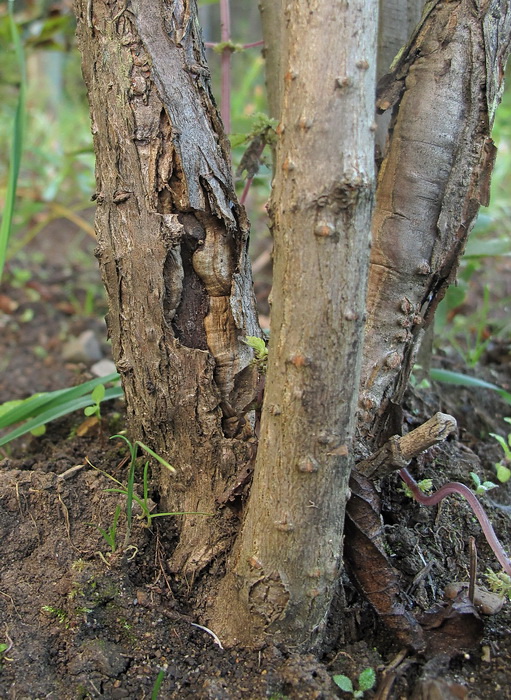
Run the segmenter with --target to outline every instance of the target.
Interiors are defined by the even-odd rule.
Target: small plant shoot
[[[495,466],[497,479],[502,483],[506,483],[511,477],[511,432],[506,439],[499,435],[494,433],[490,433],[490,436],[494,438],[499,444],[503,450],[504,456]],[[506,417],[504,420],[508,423],[511,423],[511,418]]]
[[[491,569],[487,569],[485,576],[488,585],[491,590],[498,595],[506,598],[511,601],[511,577],[503,571],[495,572]]]
[[[432,491],[433,487],[433,480],[428,478],[417,482],[417,485],[421,492],[427,495]],[[408,485],[403,482],[400,490],[406,497],[414,499],[414,495],[412,491]]]
[[[121,512],[121,507],[117,506],[115,510],[113,518],[112,523],[108,529],[104,529],[96,525],[94,526],[100,533],[110,548],[112,554],[116,553],[117,547],[117,528],[119,519]]]
[[[149,496],[149,461],[144,462],[142,480],[142,497],[135,492],[135,472],[138,448],[140,448],[160,463],[163,467],[171,472],[175,472],[174,467],[145,444],[139,441],[132,442],[125,436],[121,434],[116,434],[109,439],[123,439],[129,447],[130,459],[127,480],[125,484],[106,471],[95,466],[87,459],[87,463],[94,469],[115,483],[118,486],[104,490],[109,493],[117,493],[126,497],[126,505],[125,509],[126,519],[126,532],[124,540],[124,549],[128,548],[133,522],[133,502],[139,506],[141,513],[138,518],[145,521],[146,526],[150,528],[154,518],[167,516],[190,515],[212,515],[211,513],[199,512],[169,512],[157,513],[153,512],[155,505]],[[108,529],[97,528],[111,549],[113,554],[117,548],[117,527],[121,509],[119,505],[115,512],[112,524]]]
[[[256,364],[260,372],[264,374],[266,373],[268,353],[268,349],[265,340],[261,338],[253,336],[247,336],[244,340],[245,344],[252,348],[254,351],[254,358],[253,363]]]
[[[498,487],[498,485],[490,481],[486,481],[482,482],[479,476],[474,472],[470,472],[470,476],[473,482],[474,486],[474,490],[477,495],[482,495],[493,489]]]
[[[94,402],[94,404],[85,408],[84,411],[85,416],[90,417],[95,416],[99,421],[101,418],[101,411],[100,406],[101,402],[105,399],[106,391],[104,384],[100,384],[95,387],[91,393],[91,398]]]
[[[351,694],[352,698],[363,698],[364,694],[373,688],[376,682],[376,675],[374,669],[370,667],[368,667],[359,674],[357,681],[358,689],[354,688],[352,681],[349,677],[341,674],[332,676],[332,679],[337,686],[343,691]]]

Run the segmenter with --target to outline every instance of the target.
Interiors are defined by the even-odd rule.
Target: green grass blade
[[[9,2],[9,22],[11,34],[20,74],[20,86],[13,127],[13,133],[10,152],[10,158],[5,203],[0,229],[0,281],[1,281],[6,258],[8,244],[11,230],[19,171],[23,146],[25,118],[26,112],[26,72],[24,52],[18,28],[12,13],[12,2]]]
[[[438,368],[432,368],[430,371],[430,379],[444,383],[471,388],[480,388],[489,389],[495,391],[507,402],[511,404],[511,393],[496,385],[474,377],[451,371]]]
[[[73,401],[75,399],[89,393],[98,385],[117,381],[120,376],[116,373],[112,373],[104,377],[99,377],[74,387],[38,395],[27,399],[22,403],[3,414],[0,418],[0,429],[4,428],[27,419],[36,417],[42,413],[49,411],[52,408],[62,406]],[[90,400],[83,406],[92,405],[94,402]],[[122,395],[117,393],[116,397]]]
[[[165,671],[161,668],[158,673],[152,689],[151,700],[158,700],[159,695],[162,683],[165,677]]]
[[[146,445],[140,441],[136,441],[136,445],[137,444],[146,452],[151,456],[157,460],[162,466],[166,467],[169,471],[174,472],[176,471],[174,467],[167,462],[164,458],[159,455]]]
[[[0,438],[0,447],[36,428],[58,418],[85,407],[94,403],[90,396],[82,396],[63,403],[59,403],[50,407],[50,408],[24,423],[19,427]],[[121,387],[114,387],[107,390],[105,396],[105,401],[118,398],[124,395]]]
[[[135,453],[131,451],[131,456],[126,489],[126,513],[127,525],[125,541],[126,547],[130,539],[132,524],[132,511],[134,495],[134,486],[135,476],[136,458]]]

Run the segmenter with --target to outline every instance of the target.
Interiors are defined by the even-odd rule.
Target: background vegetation
[[[74,37],[75,22],[70,1],[33,0],[14,4],[14,14],[25,55],[27,76],[24,143],[4,278],[4,290],[29,283],[35,265],[39,279],[51,274],[52,238],[57,226],[73,238],[71,266],[77,265],[86,271],[80,299],[71,299],[78,311],[101,316],[105,309],[104,293],[90,252],[85,253],[87,239],[93,239],[94,159],[87,102]],[[508,87],[497,115],[494,137],[499,149],[492,184],[491,204],[480,213],[459,271],[457,284],[449,289],[436,316],[433,364],[440,358],[443,365],[477,375],[477,366],[482,357],[494,348],[507,346],[511,329],[509,318],[511,287],[507,274],[511,252],[511,207],[508,196],[511,186],[511,91]],[[265,124],[264,65],[260,46],[232,52],[231,131],[233,165],[239,196],[243,194],[248,174],[241,161],[258,125]],[[2,115],[0,122],[0,211],[4,211],[8,188],[13,128],[20,92],[21,75],[13,44],[7,2],[0,4],[0,100]],[[270,258],[271,242],[268,231],[265,207],[269,195],[271,166],[270,148],[266,147],[246,199],[246,204],[252,225],[252,244],[256,289],[264,327],[268,322],[266,301],[271,282]],[[261,37],[257,6],[248,0],[232,2],[232,40],[237,45],[257,42]],[[209,45],[220,40],[219,0],[203,0],[200,4],[205,42]],[[220,54],[213,48],[207,48],[216,96],[221,92]]]

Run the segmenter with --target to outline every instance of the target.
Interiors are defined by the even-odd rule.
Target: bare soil
[[[79,437],[75,434],[85,417],[78,413],[51,424],[43,438],[21,438],[2,453],[0,489],[0,645],[0,697],[12,699],[151,698],[259,699],[351,697],[332,682],[332,675],[344,674],[355,680],[368,665],[377,672],[377,685],[365,698],[481,698],[511,698],[511,603],[457,634],[444,622],[437,623],[445,643],[424,655],[401,649],[344,571],[330,621],[327,649],[321,659],[270,644],[253,652],[220,648],[211,633],[202,629],[195,602],[204,597],[206,581],[188,582],[170,574],[165,563],[174,545],[173,519],[159,517],[148,529],[137,519],[127,549],[121,547],[126,527],[123,495],[104,491],[114,484],[91,464],[124,481],[126,449],[123,441],[107,439],[123,427],[123,405],[119,402],[107,408],[101,431],[94,429]],[[87,290],[100,288],[94,268],[48,255],[42,269],[27,249],[23,262],[32,272],[30,280],[14,288],[12,274],[0,289],[14,304],[1,314],[0,402],[66,386],[90,378],[88,362],[63,361],[62,348],[69,339],[88,329],[94,330],[108,355],[102,314],[105,302],[97,298],[93,315],[83,315]],[[469,579],[469,537],[475,538],[478,555],[478,584],[485,586],[484,571],[499,568],[467,503],[455,496],[432,508],[421,507],[402,492],[398,477],[391,477],[381,484],[388,556],[400,575],[409,609],[419,615],[441,601],[446,584]],[[440,409],[458,418],[459,434],[410,465],[417,479],[432,478],[436,489],[448,480],[469,483],[471,470],[484,479],[495,480],[493,465],[502,455],[488,432],[507,434],[508,426],[503,420],[511,408],[491,392],[439,387],[409,395],[404,417],[410,430]],[[509,482],[482,499],[503,545],[511,551],[511,486]],[[508,348],[499,347],[477,375],[511,389]],[[117,535],[118,550],[113,553],[98,528],[109,529],[117,506],[122,506]],[[74,246],[68,230],[47,231],[51,250]],[[82,241],[83,250],[91,257],[92,242]],[[207,576],[221,575],[221,566]],[[158,493],[150,494],[157,505]]]

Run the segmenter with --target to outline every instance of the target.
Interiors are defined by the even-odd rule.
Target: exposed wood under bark
[[[243,209],[237,203],[230,172],[229,148],[210,90],[209,79],[194,2],[134,0],[130,3],[77,0],[78,34],[89,97],[96,155],[98,257],[109,300],[108,326],[114,356],[126,395],[130,433],[166,457],[178,469],[174,478],[163,470],[160,486],[164,510],[216,512],[216,517],[188,516],[181,519],[181,541],[171,560],[171,569],[191,577],[230,544],[229,510],[216,510],[216,500],[235,479],[237,472],[252,459],[252,430],[241,414],[255,392],[256,374],[249,365],[252,354],[241,338],[258,334],[247,249],[248,225]]]

